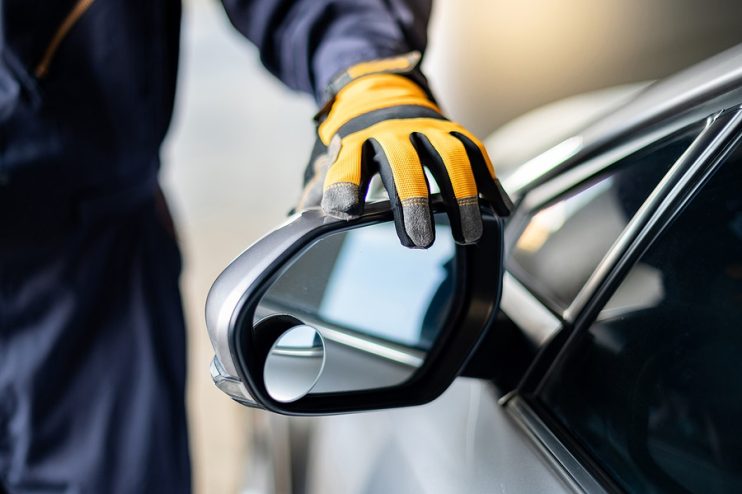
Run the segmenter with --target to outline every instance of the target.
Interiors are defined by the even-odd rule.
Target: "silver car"
[[[564,133],[552,147],[534,138],[515,156],[494,163],[516,207],[506,219],[481,206],[486,219],[485,243],[464,251],[449,239],[444,205],[437,205],[438,240],[430,251],[411,253],[399,247],[383,201],[371,206],[367,217],[351,226],[323,219],[316,210],[302,213],[246,251],[217,281],[207,304],[207,323],[216,353],[211,373],[219,387],[242,404],[272,410],[256,412],[255,446],[246,492],[371,493],[742,492],[742,221],[742,44],[666,80],[646,86],[625,88],[595,102],[590,122],[573,131],[564,119]]]

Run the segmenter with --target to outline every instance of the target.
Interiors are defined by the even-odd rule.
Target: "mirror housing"
[[[459,374],[493,323],[499,303],[503,276],[503,221],[485,204],[480,205],[484,229],[480,242],[475,245],[455,245],[455,264],[457,282],[455,302],[426,358],[410,378],[399,384],[381,388],[328,392],[309,393],[291,401],[279,401],[272,397],[265,384],[265,367],[271,351],[282,336],[301,322],[290,316],[271,316],[255,324],[255,311],[263,296],[282,269],[321,239],[338,232],[393,221],[389,202],[367,204],[366,211],[360,218],[348,221],[328,217],[319,209],[308,209],[292,216],[285,224],[266,235],[242,253],[220,274],[209,292],[206,307],[206,324],[215,353],[211,366],[212,379],[219,388],[240,403],[288,415],[323,415],[417,405],[431,401],[443,393]],[[433,196],[431,204],[434,213],[445,212],[440,198]]]

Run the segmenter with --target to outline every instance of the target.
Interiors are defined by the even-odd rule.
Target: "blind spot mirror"
[[[325,362],[325,345],[321,334],[309,325],[299,325],[290,329],[280,336],[271,348],[265,362],[263,375],[265,387],[270,397],[279,402],[286,403],[296,401],[309,393],[317,382],[322,372]]]

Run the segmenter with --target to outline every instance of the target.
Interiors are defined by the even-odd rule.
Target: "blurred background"
[[[231,28],[218,0],[185,0],[179,91],[174,121],[163,151],[163,182],[178,223],[185,264],[182,284],[189,328],[189,407],[194,480],[197,493],[239,493],[245,481],[251,452],[250,427],[264,415],[235,404],[212,385],[207,368],[212,355],[203,320],[203,307],[210,284],[226,264],[257,238],[283,221],[299,194],[304,167],[314,139],[311,118],[316,108],[309,97],[290,92],[261,68],[256,50]],[[742,41],[742,3],[737,0],[559,0],[466,0],[437,0],[435,6],[425,67],[440,102],[448,113],[482,138],[516,117],[548,103],[585,92],[661,78]]]

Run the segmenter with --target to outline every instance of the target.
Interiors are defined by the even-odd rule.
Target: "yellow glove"
[[[424,79],[418,71],[417,83],[412,77],[394,70],[373,71],[374,67],[388,67],[400,59],[390,59],[353,66],[342,76],[347,79],[327,106],[317,128],[318,139],[307,172],[305,189],[298,208],[321,205],[326,214],[345,219],[351,219],[361,214],[370,179],[378,171],[389,195],[393,210],[397,232],[402,244],[408,247],[427,248],[434,242],[434,227],[429,202],[429,190],[423,167],[427,167],[437,182],[448,211],[455,240],[463,244],[475,243],[482,235],[482,223],[478,200],[479,193],[493,205],[500,216],[508,215],[511,205],[509,199],[500,186],[485,148],[477,138],[461,126],[445,118],[429,94],[422,86]]]

